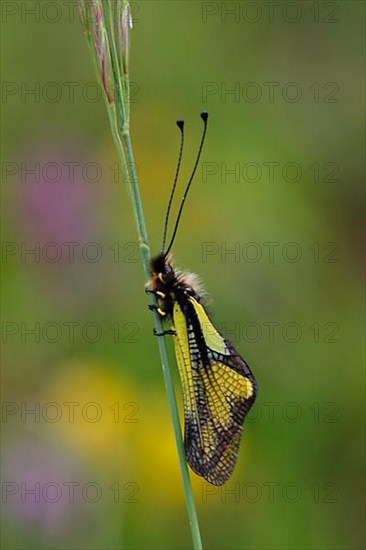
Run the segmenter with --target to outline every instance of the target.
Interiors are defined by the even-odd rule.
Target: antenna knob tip
[[[184,124],[184,120],[180,120],[182,119],[178,120],[177,119],[176,123],[179,129],[182,130],[183,130]]]
[[[202,112],[201,112],[200,116],[203,121],[206,122],[207,122],[208,116],[208,112],[206,111]]]

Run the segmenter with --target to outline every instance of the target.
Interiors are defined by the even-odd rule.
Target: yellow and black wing
[[[186,458],[193,471],[215,485],[221,485],[227,481],[232,473],[237,459],[244,419],[253,403],[256,395],[256,381],[247,364],[228,341],[220,335],[209,319],[202,305],[192,297],[188,297],[183,303],[174,302],[173,321],[176,334],[174,338],[177,359],[183,390],[185,425],[185,434],[184,439]]]

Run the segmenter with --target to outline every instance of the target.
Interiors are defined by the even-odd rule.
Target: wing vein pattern
[[[173,310],[173,323],[177,334],[174,338],[176,354],[183,391],[185,425],[184,430],[184,441],[187,460],[193,470],[214,485],[223,485],[232,474],[237,458],[244,420],[255,399],[256,393],[256,381],[244,359],[236,352],[234,348],[214,327],[201,304],[192,296],[183,301],[175,302]]]

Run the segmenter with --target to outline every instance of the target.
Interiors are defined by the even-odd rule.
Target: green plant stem
[[[133,151],[129,131],[125,130],[122,135],[122,141],[119,134],[117,122],[113,112],[109,108],[108,110],[112,133],[122,166],[123,177],[127,184],[130,198],[132,202],[139,239],[140,248],[146,280],[150,275],[150,251],[138,181],[136,173]],[[162,336],[157,338],[164,379],[173,426],[185,495],[186,503],[194,550],[202,550],[202,544],[198,521],[186,459],[180,424],[179,415],[169,361],[165,338]],[[157,334],[164,330],[160,316],[154,311],[154,324]],[[152,302],[156,303],[155,297]]]
[[[124,97],[123,90],[123,76],[120,71],[120,66],[118,60],[118,55],[115,41],[113,27],[114,29],[114,12],[109,0],[102,0],[102,4],[105,24],[109,41],[111,65],[115,83],[117,88],[115,95],[115,99],[117,99],[117,109],[119,113],[121,123],[125,124],[127,120],[126,118]]]
[[[180,425],[179,415],[169,361],[165,339],[162,335],[158,340],[158,345],[162,366],[169,407],[173,425],[180,466],[185,494],[187,510],[193,543],[194,550],[202,550],[202,545],[197,515],[185,455],[184,447]],[[129,131],[125,130],[122,135],[123,143],[130,171],[131,181],[131,195],[139,238],[140,247],[145,274],[147,280],[150,275],[150,252],[138,182],[136,173],[132,146]],[[163,328],[160,316],[154,311],[154,322],[155,328],[158,333],[162,332]]]
[[[110,0],[102,0],[103,14],[109,42],[109,50],[114,82],[117,89],[113,100],[110,93],[105,89],[104,99],[108,114],[112,134],[116,147],[121,166],[123,176],[132,205],[136,224],[143,266],[146,280],[150,277],[150,251],[138,181],[129,129],[129,116],[130,112],[129,97],[129,82],[126,64],[123,75],[118,60],[118,56],[113,29],[114,25]],[[190,527],[194,550],[202,550],[202,545],[198,521],[186,459],[180,424],[177,404],[165,340],[163,336],[158,336],[157,341],[162,366],[169,407],[172,420],[183,484]],[[82,1],[81,6],[86,27],[85,31],[91,56],[102,87],[104,88],[94,50],[93,38],[87,18],[88,12]],[[154,325],[157,333],[163,332],[161,317],[154,311]],[[152,296],[152,302],[156,305],[157,301],[155,296]]]

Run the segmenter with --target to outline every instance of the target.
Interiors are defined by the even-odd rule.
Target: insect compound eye
[[[169,282],[173,280],[174,276],[174,271],[171,266],[167,264],[165,267],[165,269],[163,275],[163,279],[167,282]]]

